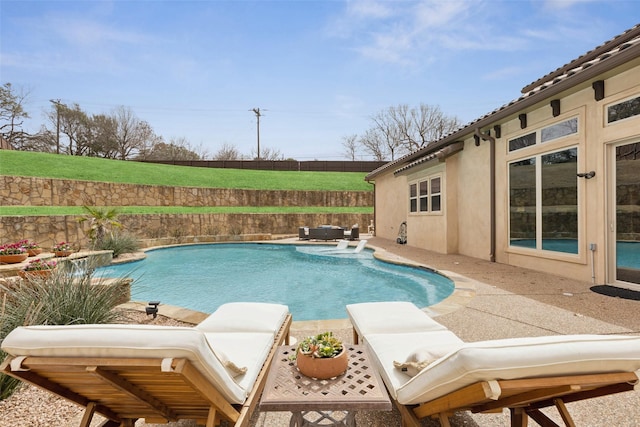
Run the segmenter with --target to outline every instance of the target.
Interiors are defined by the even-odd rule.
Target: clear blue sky
[[[333,1],[123,1],[64,1],[0,0],[0,81],[31,92],[26,107],[32,116],[28,130],[34,131],[45,121],[44,112],[51,108],[50,98],[78,104],[88,113],[108,113],[121,104],[130,108],[166,140],[182,137],[212,154],[224,144],[232,145],[248,156],[256,147],[256,116],[250,109],[261,108],[260,146],[279,150],[286,158],[344,160],[343,137],[362,133],[371,127],[371,116],[391,106],[430,104],[468,123],[519,96],[522,87],[638,23],[640,16],[640,0],[571,0],[377,1],[373,0]]]

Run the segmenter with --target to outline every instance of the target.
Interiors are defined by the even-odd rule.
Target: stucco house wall
[[[519,98],[419,151],[392,162],[368,175],[367,180],[375,183],[375,216],[378,236],[394,238],[399,223],[406,219],[408,226],[408,245],[445,253],[455,253],[598,283],[613,284],[640,290],[640,280],[622,284],[616,274],[615,246],[621,235],[616,233],[616,228],[624,229],[623,240],[640,242],[640,169],[626,169],[623,189],[616,182],[616,146],[640,143],[640,114],[610,123],[607,119],[608,107],[640,96],[640,25],[626,33],[629,37],[617,44],[615,39],[595,49],[595,55],[580,62],[578,57],[567,69],[560,69],[559,77],[540,80],[538,88],[531,88]],[[410,212],[409,185],[436,175],[443,177],[443,202],[441,212]],[[548,240],[544,232],[552,227],[560,239],[578,241],[574,252],[514,245],[514,240],[530,226]],[[560,123],[573,126],[576,119],[578,127],[566,135],[541,142],[541,130]],[[544,181],[540,179],[547,160],[557,153],[577,153],[570,162],[555,161],[547,170]],[[535,144],[509,150],[509,141],[536,132]],[[536,194],[525,185],[518,187],[517,180],[530,175],[536,173]],[[535,197],[537,208],[526,205],[509,204]],[[607,61],[621,52],[626,56],[607,67]],[[464,149],[447,152],[447,147],[464,142]],[[575,176],[594,170],[596,176],[589,178]],[[604,94],[601,99],[594,84],[604,86]],[[578,201],[573,204],[556,203],[572,198]],[[492,199],[492,163],[494,167],[494,193]],[[521,166],[525,174],[510,175]],[[563,84],[556,90],[548,90],[559,82]],[[563,232],[565,218],[571,219]],[[511,226],[521,227],[510,233]],[[602,73],[593,72],[602,67]]]

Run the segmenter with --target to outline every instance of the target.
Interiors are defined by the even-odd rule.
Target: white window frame
[[[409,182],[409,214],[414,215],[437,214],[443,214],[443,185],[444,181],[442,173],[437,174],[431,175]],[[435,179],[440,181],[440,191],[436,193],[431,193],[432,183]],[[438,210],[433,211],[433,197],[440,197],[440,205]],[[426,193],[421,193],[421,184],[426,183]],[[412,197],[411,194],[411,187],[415,185],[416,195]],[[422,201],[426,199],[426,210],[422,209]],[[412,203],[414,200],[416,209],[412,211]]]

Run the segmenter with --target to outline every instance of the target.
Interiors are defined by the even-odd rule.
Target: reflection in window
[[[578,254],[578,211],[577,188],[577,148],[562,151],[548,154],[541,156],[542,214],[542,249]]]
[[[420,193],[419,192],[420,206],[420,211],[423,212],[427,212],[428,210],[428,181],[423,181],[419,183],[419,187]]]
[[[563,122],[552,125],[541,130],[541,142],[545,142],[560,138],[569,135],[577,133],[578,129],[578,118],[573,118]]]
[[[607,115],[608,123],[611,123],[634,116],[640,115],[640,97],[638,97],[610,106],[607,110]]]
[[[578,254],[578,244],[577,151],[577,147],[561,151],[550,153],[511,163],[509,167],[510,245],[523,247]],[[538,172],[540,177],[538,182],[536,177]],[[536,224],[542,225],[538,231]]]
[[[536,229],[536,162],[534,158],[524,160],[512,163],[509,166],[510,233],[510,244],[516,246],[535,247]]]
[[[410,192],[410,212],[417,212],[417,185],[415,184],[410,184],[409,188]]]
[[[509,152],[521,149],[526,147],[531,146],[536,144],[536,132],[529,134],[510,140],[509,141]]]
[[[437,177],[438,178],[432,178],[430,182],[431,184],[431,211],[433,212],[441,210],[441,178]]]

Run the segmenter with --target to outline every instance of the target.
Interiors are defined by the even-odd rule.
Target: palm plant
[[[112,228],[117,227],[122,227],[122,224],[117,220],[118,212],[116,208],[103,208],[84,206],[82,207],[88,214],[78,219],[79,222],[90,221],[90,227],[88,235],[91,240],[93,247],[101,247],[107,233],[110,233]]]

